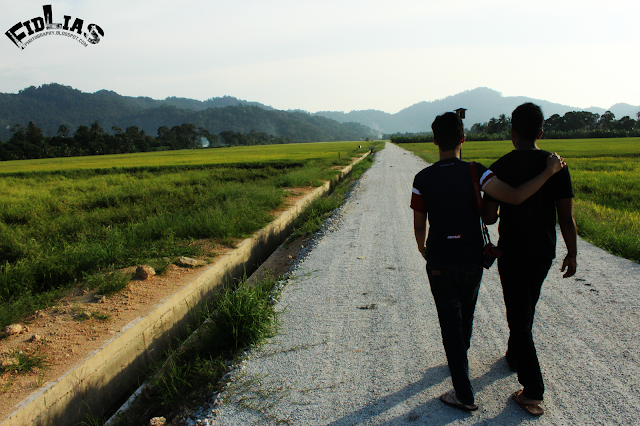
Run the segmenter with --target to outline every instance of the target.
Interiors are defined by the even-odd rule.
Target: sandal
[[[519,399],[522,394],[524,390],[520,390],[512,393],[512,399],[521,407],[532,416],[540,416],[544,414],[544,410],[540,405],[536,404],[526,404]]]
[[[478,405],[468,405],[464,404],[457,399],[456,395],[454,390],[450,390],[440,396],[440,400],[447,405],[456,408],[469,412],[474,411],[478,409]]]

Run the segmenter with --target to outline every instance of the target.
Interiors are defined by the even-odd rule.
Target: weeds
[[[227,244],[251,234],[272,220],[270,213],[282,204],[287,194],[282,188],[315,185],[332,178],[337,172],[329,168],[338,153],[345,158],[357,154],[357,142],[347,142],[274,147],[253,147],[242,150],[225,150],[228,164],[203,164],[201,157],[180,166],[169,164],[180,154],[144,157],[150,164],[142,165],[143,158],[126,157],[123,161],[135,160],[135,168],[112,168],[95,159],[71,159],[51,165],[34,163],[31,171],[26,170],[30,163],[21,163],[24,169],[2,168],[15,174],[0,176],[0,280],[0,327],[16,321],[34,310],[45,308],[62,292],[87,275],[91,276],[105,270],[113,270],[158,259],[198,255],[200,247],[188,243],[194,239],[204,238]],[[109,294],[126,285],[121,277],[108,275],[104,282],[91,284],[100,288],[99,292]],[[159,272],[167,268],[167,263],[159,262]],[[219,163],[222,158],[208,159],[212,163]]]
[[[276,316],[272,306],[268,301],[268,297],[273,287],[273,280],[268,280],[260,284],[251,287],[242,282],[234,291],[228,290],[216,305],[214,319],[214,332],[222,341],[233,342],[234,346],[226,349],[236,350],[247,346],[253,342],[260,341],[267,337],[271,337],[275,331],[277,323]]]
[[[77,302],[71,310],[75,315],[73,319],[76,321],[83,321],[91,319],[95,319],[102,322],[107,321],[111,318],[111,315],[106,313],[96,311],[89,313],[85,309],[85,308],[77,304]]]
[[[111,425],[147,424],[151,415],[161,409],[168,420],[187,407],[200,405],[218,389],[222,378],[229,370],[229,360],[234,360],[249,345],[258,344],[268,337],[275,335],[278,327],[277,313],[272,302],[278,279],[268,277],[258,284],[251,287],[244,281],[222,293],[210,306],[193,310],[192,316],[199,327],[197,336],[170,352],[164,366],[157,366],[150,371],[147,390],[141,394],[128,410],[118,415]],[[181,231],[173,222],[176,216],[166,217],[159,215],[153,227],[142,229],[135,228],[136,232],[149,232],[153,229],[163,229],[161,243],[153,243],[155,259],[166,269],[171,261],[163,258],[169,247],[162,245],[169,241],[176,241]],[[93,289],[121,281],[115,273],[100,275],[95,273],[87,276],[87,281]],[[338,186],[334,192],[338,205],[334,200],[317,210],[332,210],[342,202],[349,187]],[[118,241],[128,232],[115,233],[110,243],[110,254],[128,245],[120,245]],[[103,419],[87,415],[83,425],[94,426],[103,424]],[[207,219],[193,221],[189,226],[201,229],[212,225]],[[352,172],[355,179],[370,163],[370,159]],[[207,215],[220,206],[214,205],[202,209]],[[265,396],[271,392],[281,392],[283,388],[264,389]],[[294,179],[307,182],[311,178],[302,174]],[[117,200],[105,198],[103,204],[118,204]],[[277,419],[277,424],[288,424],[288,419]],[[238,229],[247,229],[245,225],[238,225]],[[231,215],[233,220],[239,221],[239,217]],[[152,264],[157,270],[162,268]],[[283,179],[277,184],[284,184]],[[136,234],[137,239],[142,234]]]
[[[106,420],[104,417],[94,416],[89,413],[85,413],[85,420],[80,423],[81,426],[102,426],[105,424]]]
[[[85,420],[78,425],[83,426],[103,426],[107,420],[103,417],[95,416],[91,413],[91,409],[89,405],[86,401],[82,401],[88,411],[85,414]]]
[[[34,389],[38,389],[42,387],[45,382],[46,377],[44,369],[43,371],[40,371],[38,375],[38,378],[34,386]]]
[[[74,315],[73,320],[77,322],[82,322],[90,319],[92,315],[84,311],[80,311]]]
[[[235,288],[225,291],[212,305],[192,314],[201,325],[197,337],[180,346],[169,353],[166,362],[152,371],[147,390],[126,413],[119,414],[114,424],[119,425],[131,424],[132,419],[144,418],[144,422],[149,422],[144,415],[162,409],[164,413],[173,412],[185,406],[200,404],[217,389],[218,384],[223,376],[228,370],[226,359],[232,359],[249,345],[259,343],[267,337],[274,335],[277,328],[277,315],[272,304],[268,303],[268,296],[272,296],[277,279],[267,278],[256,286],[248,286],[245,281],[240,282]],[[162,414],[169,419],[171,414]],[[205,313],[211,314],[207,319]]]
[[[129,276],[120,272],[111,272],[106,274],[100,273],[86,276],[86,284],[91,289],[97,289],[98,294],[107,295],[115,293],[121,290],[127,286],[129,282]]]
[[[10,365],[0,366],[0,373],[12,371],[18,374],[22,374],[31,372],[35,370],[44,370],[49,364],[47,357],[39,352],[40,348],[47,342],[42,341],[32,353],[18,350],[14,350],[9,353],[9,359],[13,361]]]
[[[4,394],[10,390],[13,384],[13,378],[9,377],[7,381],[2,386],[2,388],[0,388],[0,393]]]
[[[192,364],[193,360],[185,362],[171,357],[164,367],[162,373],[155,382],[155,386],[159,391],[162,400],[161,404],[165,406],[170,406],[173,401],[186,393],[193,387],[188,379],[192,376],[193,369]],[[187,358],[183,356],[182,358]]]
[[[362,161],[355,165],[350,174],[335,187],[330,195],[317,199],[308,207],[304,211],[296,220],[293,225],[294,230],[287,240],[289,242],[312,235],[320,229],[326,218],[330,216],[332,212],[343,204],[346,195],[351,188],[353,183],[371,166],[373,159],[370,155]]]
[[[165,257],[167,258],[155,259],[150,262],[150,266],[153,267],[157,275],[162,275],[168,270],[169,266],[173,264],[173,260],[171,258]]]
[[[99,321],[104,322],[105,322],[111,319],[111,315],[106,313],[98,312],[94,312],[91,314],[91,318],[93,318]]]
[[[124,425],[133,418],[149,421],[142,413],[152,413],[155,407],[162,407],[166,409],[201,403],[202,399],[215,391],[223,376],[228,370],[224,359],[234,359],[247,347],[253,344],[257,344],[276,333],[278,326],[277,313],[269,299],[279,296],[273,292],[276,288],[277,279],[267,276],[262,282],[250,287],[243,279],[235,288],[226,290],[210,307],[196,313],[196,317],[202,317],[202,313],[212,312],[208,320],[197,320],[201,325],[198,338],[172,352],[163,369],[156,371],[149,385],[151,389],[144,397],[139,399],[138,406],[119,416],[116,425]],[[372,159],[368,159],[356,166],[345,183],[338,185],[330,196],[316,203],[313,211],[298,222],[298,226],[310,233],[315,231],[313,227],[304,225],[309,222],[319,223],[328,214],[344,202],[345,195],[351,187],[351,183],[361,175],[372,163]],[[281,386],[259,387],[253,390],[257,398],[248,397],[239,402],[243,406],[257,410],[269,417],[269,411],[286,390]],[[290,424],[289,419],[271,418],[278,424]],[[304,347],[296,347],[288,350],[298,350]]]

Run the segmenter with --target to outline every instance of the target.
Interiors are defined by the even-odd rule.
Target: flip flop
[[[544,410],[540,405],[536,404],[526,404],[519,399],[522,394],[524,390],[520,390],[512,393],[512,399],[521,407],[532,416],[540,416],[544,414]]]
[[[473,411],[478,410],[478,405],[467,405],[460,402],[455,395],[455,390],[450,390],[440,396],[440,400],[447,405],[465,411],[469,412]]]

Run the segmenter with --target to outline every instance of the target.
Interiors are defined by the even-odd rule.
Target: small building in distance
[[[461,119],[465,119],[465,113],[466,109],[464,108],[459,108],[455,110],[455,112]]]

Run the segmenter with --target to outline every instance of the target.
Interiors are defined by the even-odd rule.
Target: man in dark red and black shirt
[[[543,380],[532,335],[535,307],[540,295],[541,288],[555,256],[556,242],[556,213],[567,249],[562,268],[565,278],[575,275],[577,263],[576,229],[572,201],[574,195],[569,169],[565,168],[544,183],[543,187],[519,206],[501,202],[485,195],[485,219],[487,223],[495,223],[500,210],[499,241],[498,246],[505,252],[498,262],[510,333],[506,358],[511,370],[518,372],[518,379],[523,388],[512,396],[525,410],[534,415],[541,415],[544,411],[540,404],[543,398],[544,388]],[[536,175],[545,167],[544,162],[549,152],[538,149],[537,140],[542,137],[543,115],[539,106],[531,103],[526,103],[516,108],[512,114],[512,141],[515,149],[495,162],[491,167],[498,177],[511,185],[517,185]]]
[[[439,319],[443,341],[454,389],[442,395],[441,399],[444,403],[468,411],[476,410],[473,391],[469,378],[467,352],[470,345],[473,316],[482,274],[482,254],[483,242],[480,224],[480,214],[476,206],[469,166],[460,159],[461,144],[465,142],[462,120],[455,113],[445,113],[435,119],[432,125],[435,143],[439,148],[440,161],[424,169],[416,175],[413,186],[411,206],[414,211],[414,231],[419,250],[427,262],[427,272]],[[547,167],[537,176],[514,189],[499,179],[489,170],[479,164],[475,167],[481,189],[499,200],[513,204],[519,204],[541,188],[545,181],[564,166],[563,160],[555,154],[549,154],[547,161]],[[429,222],[429,234],[427,239],[427,217]]]

